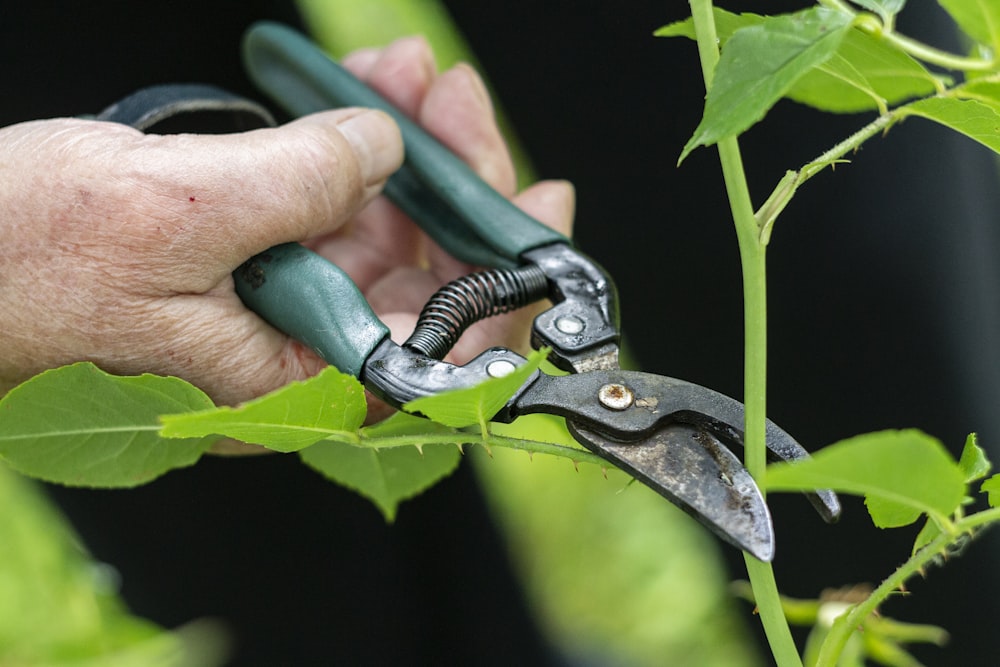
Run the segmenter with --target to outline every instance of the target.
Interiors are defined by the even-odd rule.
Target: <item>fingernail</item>
[[[455,66],[455,71],[460,71],[465,78],[467,87],[473,94],[481,105],[492,112],[492,102],[489,92],[480,76],[473,67],[465,63],[460,63]]]
[[[403,162],[403,148],[401,136],[397,125],[387,114],[376,110],[365,110],[339,123],[337,127],[351,145],[358,159],[366,185],[370,186],[385,181]]]

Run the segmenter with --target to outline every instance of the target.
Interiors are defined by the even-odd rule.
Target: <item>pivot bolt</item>
[[[500,359],[489,363],[486,369],[488,375],[494,378],[504,377],[510,374],[516,370],[515,364],[508,360]]]
[[[610,383],[601,387],[598,394],[599,401],[607,409],[619,411],[625,410],[632,406],[634,402],[634,393],[625,385],[617,383]]]
[[[557,330],[564,334],[573,335],[581,333],[585,327],[584,321],[579,317],[571,315],[565,315],[557,318],[555,322],[555,326]]]

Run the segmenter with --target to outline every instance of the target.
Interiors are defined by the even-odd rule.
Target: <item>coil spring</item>
[[[475,273],[458,278],[439,289],[423,308],[414,331],[403,346],[435,359],[442,359],[452,348],[466,329],[471,325],[483,319],[515,310],[546,297],[548,293],[548,282],[543,270],[534,265],[510,269],[498,269]]]

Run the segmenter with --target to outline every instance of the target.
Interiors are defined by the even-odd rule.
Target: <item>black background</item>
[[[241,648],[236,664],[544,664],[553,661],[529,626],[469,473],[465,470],[404,509],[396,526],[387,528],[369,504],[325,482],[288,456],[230,461],[209,460],[135,491],[106,493],[52,488],[96,555],[122,570],[125,596],[135,611],[170,626],[207,614],[228,618]],[[915,119],[866,145],[854,162],[809,183],[779,220],[769,254],[770,377],[769,414],[811,449],[863,431],[909,426],[924,428],[957,452],[967,432],[976,429],[999,462],[1000,322],[996,175],[989,152]],[[652,38],[653,29],[687,14],[687,2],[523,2],[500,3],[448,2],[543,177],[569,178],[578,189],[577,243],[612,271],[621,293],[625,332],[644,369],[692,380],[738,397],[742,392],[742,320],[739,263],[716,155],[700,148],[678,169],[673,164],[699,118],[703,87],[692,42]],[[0,5],[0,123],[95,111],[139,86],[174,81],[205,81],[252,95],[240,69],[237,46],[244,27],[257,18],[297,19],[286,3],[177,0],[157,3],[36,1]],[[773,498],[780,543],[776,565],[780,589],[793,596],[815,596],[822,587],[878,580],[906,558],[913,532],[874,530],[861,503],[848,498],[842,524],[827,528],[799,497]],[[889,615],[946,625],[954,637],[948,652],[921,651],[928,664],[989,664],[997,609],[999,540],[983,537],[965,556],[885,606]],[[869,120],[870,116],[823,117],[790,103],[780,103],[768,120],[741,140],[757,204],[786,169],[799,166]],[[902,28],[942,44],[949,28],[929,3],[912,3]],[[768,2],[767,12],[806,6],[806,2]],[[742,571],[739,555],[726,549],[735,577]],[[760,3],[732,3],[728,9],[752,8]]]

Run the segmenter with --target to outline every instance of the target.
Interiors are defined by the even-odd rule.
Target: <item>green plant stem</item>
[[[895,32],[890,24],[883,24],[881,20],[873,14],[856,11],[847,3],[842,0],[817,0],[820,5],[843,13],[852,17],[855,27],[887,41],[902,51],[919,60],[948,69],[962,71],[992,71],[996,66],[996,58],[987,59],[966,57],[941,50]]]
[[[826,637],[820,650],[815,667],[835,667],[853,631],[891,595],[902,587],[909,578],[923,571],[932,561],[940,556],[961,535],[992,524],[1000,523],[1000,508],[994,508],[969,515],[954,523],[956,534],[943,533],[923,547],[880,584],[864,601],[852,607],[842,618],[837,620]]]
[[[879,31],[867,29],[865,25],[860,25],[861,29],[879,35],[906,53],[919,60],[953,70],[964,71],[989,71],[994,69],[996,65],[996,60],[959,56],[922,43],[898,33],[892,32],[879,33]]]
[[[754,212],[746,180],[737,138],[732,137],[720,141],[717,146],[739,244],[744,285],[745,357],[744,361],[745,443],[745,465],[755,479],[762,479],[766,463],[766,352],[767,348],[766,309],[766,249]],[[745,554],[746,566],[761,620],[773,655],[778,665],[784,667],[802,665],[783,612],[771,566]],[[700,59],[707,91],[711,86],[712,76],[719,57],[717,34],[715,27],[711,0],[690,0]]]
[[[897,117],[891,113],[881,115],[804,166],[799,171],[800,175],[798,183],[800,185],[827,167],[841,161],[847,154],[856,150],[866,141],[878,133],[887,129]]]
[[[346,436],[339,436],[329,439],[338,442],[346,442],[355,446],[375,448],[389,448],[409,446],[419,447],[430,442],[437,444],[452,444],[459,446],[470,444],[491,447],[495,446],[526,451],[530,454],[539,453],[571,459],[575,464],[582,462],[607,467],[607,461],[588,451],[554,443],[530,440],[501,435],[491,432],[485,438],[478,432],[455,431],[451,433],[419,433],[388,436],[368,436],[351,433]]]
[[[766,247],[761,238],[747,188],[737,141],[732,138],[719,142],[718,147],[733,216],[736,225],[742,265],[744,293],[744,343],[745,465],[755,479],[763,479],[766,465],[766,372],[767,368]],[[779,667],[799,666],[801,662],[783,611],[771,565],[745,553],[744,558],[760,617],[774,657]]]
[[[883,114],[796,171],[789,171],[781,179],[765,202],[755,214],[760,232],[760,243],[766,246],[769,242],[772,230],[777,218],[796,193],[799,187],[828,167],[832,167],[839,162],[849,153],[856,150],[866,141],[879,132],[887,129],[899,116],[891,113]]]

